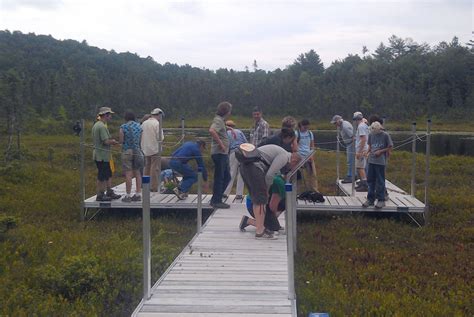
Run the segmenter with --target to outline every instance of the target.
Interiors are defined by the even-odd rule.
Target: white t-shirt
[[[369,128],[367,124],[363,122],[362,122],[358,125],[356,135],[356,141],[355,145],[356,149],[356,153],[357,152],[361,151],[359,150],[360,140],[362,136],[365,136],[366,138],[366,142],[364,148],[363,147],[362,151],[367,151],[368,149],[368,142]]]
[[[163,141],[164,137],[162,131],[160,137],[160,124],[157,119],[152,117],[145,121],[142,125],[142,131],[143,129],[141,140],[141,148],[145,156],[151,156],[159,153],[159,145],[158,141]]]

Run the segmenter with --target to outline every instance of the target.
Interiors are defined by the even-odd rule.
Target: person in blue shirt
[[[226,121],[227,130],[227,134],[230,141],[230,145],[229,148],[230,152],[229,159],[231,179],[227,187],[224,192],[224,197],[229,196],[235,180],[237,177],[236,195],[235,199],[243,200],[243,195],[244,183],[242,177],[240,173],[239,163],[235,155],[235,151],[239,148],[240,144],[247,143],[247,140],[244,134],[241,130],[237,129],[235,123],[231,119]]]
[[[183,177],[181,184],[173,190],[174,192],[178,198],[178,199],[183,200],[186,198],[191,187],[197,180],[197,172],[187,163],[194,158],[199,168],[202,170],[203,178],[207,183],[207,173],[202,156],[202,152],[206,147],[206,143],[202,140],[198,140],[195,142],[186,142],[173,153],[169,164],[172,169],[182,175]]]

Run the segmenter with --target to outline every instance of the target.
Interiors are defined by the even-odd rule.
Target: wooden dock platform
[[[244,204],[232,204],[230,209],[216,210],[203,227],[201,232],[191,241],[152,288],[151,299],[141,302],[132,315],[142,317],[206,316],[233,317],[239,316],[268,317],[296,316],[296,306],[294,301],[288,299],[288,275],[286,235],[279,235],[277,240],[255,240],[255,228],[249,227],[248,232],[240,232],[239,225],[242,215],[247,214]]]
[[[347,184],[337,183],[344,196],[324,196],[326,201],[323,203],[317,203],[301,200],[297,200],[297,211],[349,212],[369,212],[373,211],[380,212],[386,212],[423,213],[425,209],[425,204],[416,198],[411,196],[388,180],[386,184],[389,194],[389,198],[386,202],[386,207],[377,210],[373,207],[363,208],[362,204],[366,199],[367,192],[357,192],[353,198],[351,195],[351,184]],[[197,207],[197,195],[191,194],[184,200],[180,200],[173,194],[167,194],[151,193],[150,202],[151,209],[176,209],[194,211]],[[100,209],[115,208],[142,209],[141,202],[134,202],[124,203],[120,199],[109,202],[97,202],[95,195],[83,201],[86,214],[88,209]],[[230,195],[224,202],[234,205],[244,205],[246,200],[235,199],[235,195]],[[213,195],[204,194],[202,198],[202,203],[203,209],[213,209],[210,205],[210,200]],[[125,194],[125,182],[113,188],[117,194]],[[134,192],[133,186],[131,191]]]

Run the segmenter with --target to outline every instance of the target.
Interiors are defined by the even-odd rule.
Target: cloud
[[[313,49],[319,54],[327,68],[334,60],[341,59],[350,54],[360,54],[363,45],[367,46],[372,53],[381,41],[385,42],[393,34],[403,38],[410,37],[416,42],[434,45],[441,41],[449,41],[455,35],[459,36],[461,43],[465,43],[471,38],[472,22],[472,6],[469,0],[450,1],[444,0],[351,1],[347,0],[321,1],[210,1],[104,0],[100,1],[86,0],[39,0],[1,0],[1,7],[8,6],[9,11],[0,10],[1,28],[39,34],[50,34],[59,39],[87,40],[90,45],[119,52],[130,51],[144,57],[151,56],[159,63],[168,62],[212,69],[231,68],[242,70],[256,59],[260,68],[267,70],[282,68],[292,63],[298,55]]]
[[[31,8],[41,10],[53,10],[59,8],[63,4],[63,0],[0,0],[0,9],[5,10],[16,10],[20,8]]]

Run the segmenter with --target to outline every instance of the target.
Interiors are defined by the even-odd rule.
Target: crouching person
[[[172,154],[172,157],[169,163],[171,169],[177,172],[184,177],[178,187],[174,188],[174,192],[178,199],[183,200],[188,196],[188,193],[193,184],[197,181],[197,174],[189,164],[187,163],[194,158],[198,166],[202,170],[203,178],[207,183],[207,173],[202,156],[202,151],[205,151],[206,143],[202,140],[198,140],[195,142],[186,142]]]
[[[280,226],[278,219],[281,213],[285,211],[286,207],[286,202],[285,198],[286,194],[285,189],[285,181],[281,175],[275,176],[272,184],[268,192],[269,196],[269,200],[265,207],[266,210],[264,220],[264,226],[268,231],[273,232],[277,232],[284,229],[284,228]],[[256,226],[255,217],[253,210],[253,203],[249,195],[246,199],[246,206],[248,211],[252,218],[247,216],[243,216],[239,227],[241,231],[245,231],[245,228],[250,225],[252,226]]]
[[[240,151],[236,152],[236,156],[241,164],[241,174],[245,184],[249,190],[250,195],[253,206],[253,213],[255,217],[256,239],[275,239],[270,229],[265,228],[264,222],[266,211],[266,205],[269,200],[269,191],[276,175],[280,174],[280,170],[284,168],[292,168],[297,165],[301,158],[297,153],[290,153],[277,145],[270,144],[257,148],[253,145],[249,143],[245,143],[239,146]]]

